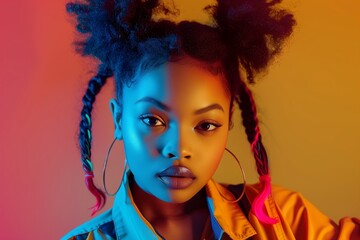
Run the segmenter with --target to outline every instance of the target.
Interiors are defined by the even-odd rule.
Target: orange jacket
[[[280,220],[279,222],[273,225],[261,224],[256,217],[250,211],[247,222],[245,219],[238,220],[233,216],[238,209],[234,205],[218,200],[224,206],[218,206],[218,212],[215,208],[215,215],[222,215],[225,216],[217,219],[220,221],[228,221],[221,224],[224,230],[233,239],[246,239],[255,232],[251,239],[274,239],[278,240],[282,239],[290,240],[294,239],[319,240],[317,239],[326,240],[334,239],[347,240],[360,240],[360,220],[356,218],[343,218],[338,225],[322,213],[309,202],[305,199],[299,193],[290,191],[281,187],[272,185],[272,194],[265,203],[266,209],[269,215]],[[254,200],[258,193],[259,189],[259,184],[246,186],[246,195],[250,202]],[[217,198],[222,197],[214,193],[213,197]],[[220,214],[220,208],[225,208]]]

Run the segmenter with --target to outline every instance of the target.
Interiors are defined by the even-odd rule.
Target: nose
[[[185,131],[180,131],[178,127],[173,127],[173,129],[168,129],[168,130],[164,137],[163,142],[164,143],[161,151],[162,155],[166,158],[175,160],[178,159],[190,159],[191,157],[191,153],[188,136],[187,138],[185,135]]]
[[[170,141],[169,143],[165,145],[165,146],[162,150],[162,155],[167,158],[176,160],[177,159],[189,159],[191,158],[191,154],[187,151],[180,147],[179,146],[181,145],[175,146],[178,145],[173,143],[176,141]]]

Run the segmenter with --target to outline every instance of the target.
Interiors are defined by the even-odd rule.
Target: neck
[[[188,217],[193,214],[202,211],[207,210],[206,195],[205,190],[199,191],[193,198],[186,202],[182,203],[175,203],[167,202],[163,201],[144,191],[139,187],[133,179],[130,182],[130,186],[133,198],[135,203],[139,210],[146,219],[151,223],[161,220],[179,220]]]

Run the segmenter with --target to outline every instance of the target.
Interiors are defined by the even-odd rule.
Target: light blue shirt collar
[[[118,238],[123,239],[135,239],[154,240],[163,239],[156,231],[146,219],[142,216],[140,212],[137,208],[132,198],[129,183],[129,177],[130,171],[127,170],[124,174],[124,177],[120,189],[115,198],[113,207],[112,212],[115,229]],[[207,197],[207,201],[211,219],[211,223],[214,234],[216,239],[221,239],[224,232],[214,215],[214,204],[211,198]]]

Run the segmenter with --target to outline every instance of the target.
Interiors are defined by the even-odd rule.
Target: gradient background
[[[88,79],[93,75],[94,62],[74,54],[72,43],[74,37],[71,19],[67,17],[64,8],[65,1],[49,1],[30,0],[26,1],[6,1],[0,8],[0,153],[0,187],[1,191],[0,206],[0,239],[57,239],[72,228],[90,218],[89,207],[95,202],[84,186],[82,170],[76,145],[81,98]],[[288,43],[282,54],[254,88],[265,145],[269,154],[274,183],[300,192],[326,214],[336,220],[343,216],[360,216],[360,140],[360,29],[359,0],[336,1],[332,0],[305,1],[288,1],[288,5],[294,12],[298,21],[293,37]],[[107,103],[112,95],[112,85],[109,81],[96,101],[94,117],[94,144],[93,157],[97,176],[96,181],[100,184],[102,163],[113,136],[113,126]],[[244,165],[249,182],[256,182],[256,173],[242,129],[237,124],[232,131],[228,147],[235,152]],[[110,188],[115,188],[122,174],[121,149],[120,143],[111,159],[109,177]],[[225,159],[217,174],[218,180],[234,182],[242,181],[231,160]],[[111,205],[111,199],[105,208]]]

